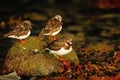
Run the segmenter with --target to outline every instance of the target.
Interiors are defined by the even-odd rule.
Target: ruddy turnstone
[[[63,25],[62,20],[62,16],[60,15],[55,15],[54,17],[47,21],[41,32],[42,35],[47,35],[51,38],[49,39],[55,40],[56,40],[55,34],[56,35],[60,32],[62,28],[62,23]]]
[[[67,54],[72,51],[72,39],[70,38],[61,38],[56,40],[55,40],[49,44],[47,48],[46,49],[47,51],[48,49],[50,53],[55,54],[59,56],[59,60],[65,63],[62,63],[67,66],[68,65],[70,64],[62,58],[62,54],[63,55]]]
[[[12,38],[19,39],[21,43],[24,43],[23,39],[27,38],[30,34],[31,32],[30,28],[31,29],[32,29],[32,25],[31,21],[27,20],[24,21],[17,25],[16,26],[13,30],[3,35],[5,37]]]

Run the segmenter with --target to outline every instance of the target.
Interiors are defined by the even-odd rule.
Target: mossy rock
[[[75,51],[73,50],[68,54],[64,55],[63,58],[73,63],[78,64],[79,62],[79,60]]]
[[[33,51],[37,50],[41,52],[45,50],[41,48],[43,48],[43,45],[45,45],[45,43],[46,42],[42,41],[42,38],[31,36],[33,37],[29,37],[28,40],[27,38],[24,44],[19,43],[21,42],[16,42],[9,51],[8,53],[11,55],[13,54],[17,54],[19,51],[19,53],[23,53],[27,54]],[[40,49],[41,49],[41,50],[40,51]]]
[[[43,48],[43,47],[45,44],[45,42],[41,39],[43,38],[35,37],[28,37],[30,38],[26,39],[26,43],[24,44],[19,43],[21,42],[16,42],[9,50],[3,65],[1,72],[2,74],[9,73],[15,71],[16,71],[18,75],[34,76],[40,75],[39,76],[43,75],[47,75],[52,73],[54,72],[58,72],[60,67],[60,62],[54,59],[50,58],[49,58],[45,55],[43,54],[46,52]]]
[[[46,46],[48,42],[49,42],[51,41],[46,42],[43,37],[39,36],[38,37],[34,36],[31,36],[26,39],[26,43],[22,44],[20,42],[16,42],[9,50],[5,60],[2,67],[1,72],[1,74],[4,74],[9,73],[15,71],[16,71],[18,75],[35,76],[41,76],[48,75],[52,73],[58,73],[63,66],[61,65],[60,61],[53,56],[52,55],[51,53],[47,52],[44,48],[45,44]],[[73,62],[78,63],[79,61],[75,52],[73,50],[72,52],[64,56],[63,57],[67,60]]]

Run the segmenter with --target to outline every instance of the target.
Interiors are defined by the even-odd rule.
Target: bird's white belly
[[[50,50],[50,54],[51,53],[59,55],[63,55],[67,54],[72,51],[72,47],[69,48],[71,49],[66,50],[63,48],[62,48],[59,50],[58,51]]]
[[[28,35],[25,35],[19,36],[20,37],[13,35],[7,37],[11,38],[20,39],[24,39],[28,37],[29,36],[31,32],[30,31],[26,34]]]
[[[62,25],[59,30],[51,34],[51,35],[55,36],[56,35],[61,31],[62,27]]]

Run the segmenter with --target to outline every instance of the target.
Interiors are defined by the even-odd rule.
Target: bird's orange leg
[[[23,44],[25,43],[25,40],[20,39],[20,43]]]
[[[67,68],[68,67],[70,67],[70,63],[64,59],[60,56],[59,55],[59,59],[63,65]]]
[[[62,56],[59,56],[59,60],[60,60],[64,67],[60,69],[60,71],[58,72],[62,73],[67,70],[67,69],[71,67],[70,63],[68,61],[64,60]]]
[[[53,36],[49,35],[49,39],[53,41],[56,40],[56,36]]]
[[[53,36],[53,40],[56,40],[56,36]]]
[[[64,58],[61,56],[59,56],[59,60],[62,61],[64,61]]]
[[[49,34],[49,39],[52,40],[52,36],[50,35]]]

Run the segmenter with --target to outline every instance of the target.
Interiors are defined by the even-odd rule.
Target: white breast
[[[57,51],[51,50],[50,49],[50,53],[56,54],[59,55],[63,55],[67,54],[72,51],[72,47],[71,47],[67,50],[66,50],[62,47],[61,49]]]
[[[25,35],[19,36],[20,37],[13,35],[7,37],[11,38],[20,39],[24,39],[28,37],[30,35],[31,31],[30,31],[26,34],[28,35]]]
[[[62,25],[59,30],[51,34],[53,36],[57,35],[61,30],[62,29]]]

